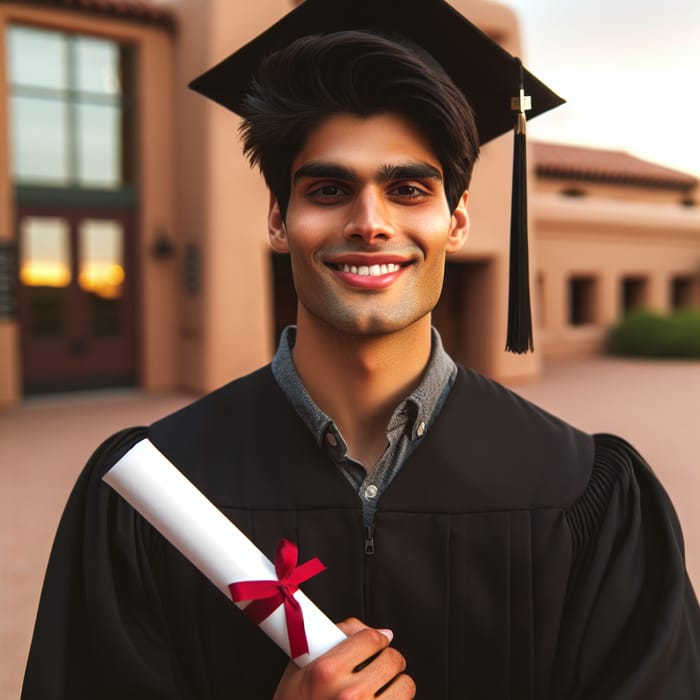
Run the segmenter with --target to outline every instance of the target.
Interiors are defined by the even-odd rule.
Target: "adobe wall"
[[[180,374],[183,386],[199,391],[210,390],[267,362],[272,354],[272,325],[266,220],[267,192],[260,176],[251,170],[242,155],[237,134],[238,119],[233,114],[187,89],[187,83],[264,29],[290,8],[285,0],[267,0],[256,3],[254,13],[246,3],[233,3],[227,0],[178,0],[174,5],[180,24],[176,70],[176,85],[178,197],[176,202],[178,239],[182,249],[191,248],[199,260],[197,289],[184,289],[179,345],[181,350]]]
[[[120,42],[132,44],[137,48],[138,124],[137,140],[138,148],[139,207],[137,224],[141,243],[137,266],[139,297],[136,334],[140,359],[142,385],[150,389],[161,389],[177,385],[178,377],[176,331],[178,312],[175,278],[177,259],[157,260],[150,254],[156,235],[162,231],[170,233],[174,230],[174,138],[172,114],[173,95],[172,88],[173,45],[171,35],[163,29],[111,18],[103,18],[69,10],[0,2],[0,104],[9,105],[4,43],[9,23],[16,22],[65,31],[103,36]],[[20,386],[22,373],[18,321],[0,321],[0,404],[10,405],[21,399]],[[0,111],[0,131],[3,141],[0,151],[0,240],[15,240],[15,218],[9,156],[11,146],[7,110]]]
[[[19,362],[19,328],[15,318],[0,318],[0,407],[13,404],[20,399]],[[7,109],[0,109],[0,172],[0,243],[11,243],[15,241],[14,224],[15,217],[11,182],[9,176],[10,165],[9,156],[10,140]],[[7,52],[5,41],[6,12],[4,7],[0,4],[0,104],[7,104],[6,58]]]
[[[672,310],[671,285],[675,277],[695,278],[697,303],[697,281],[700,276],[700,211],[675,204],[660,204],[642,200],[638,192],[631,192],[627,201],[588,197],[580,199],[540,193],[533,200],[537,234],[536,288],[541,310],[542,327],[540,333],[545,358],[558,359],[598,353],[604,348],[607,328],[623,315],[622,282],[626,277],[644,280],[643,306],[663,313]],[[568,305],[569,281],[573,276],[594,278],[596,288],[593,300],[593,322],[574,327],[570,322]]]

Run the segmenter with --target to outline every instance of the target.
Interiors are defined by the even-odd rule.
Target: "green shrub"
[[[682,358],[700,358],[700,310],[691,309],[678,311],[670,315],[662,315],[648,310],[640,309],[629,314],[611,329],[608,339],[608,351],[612,354],[651,357]]]

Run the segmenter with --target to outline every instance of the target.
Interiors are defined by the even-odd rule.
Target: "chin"
[[[396,334],[413,327],[427,317],[429,322],[432,306],[425,298],[419,306],[411,304],[407,298],[405,303],[382,305],[375,302],[363,304],[352,304],[330,303],[327,299],[325,303],[319,304],[317,299],[311,299],[316,303],[300,304],[300,310],[312,322],[338,333],[358,338],[386,336]]]
[[[349,315],[342,318],[327,318],[323,319],[325,323],[341,333],[359,338],[365,337],[369,338],[393,335],[413,327],[426,316],[424,315],[405,317],[388,317],[384,315]]]

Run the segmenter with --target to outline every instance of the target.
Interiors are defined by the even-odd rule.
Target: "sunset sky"
[[[528,130],[532,137],[556,142],[575,143],[625,150],[637,156],[700,176],[700,0],[544,0],[503,0],[519,14],[527,67],[568,101],[566,105],[533,121]]]

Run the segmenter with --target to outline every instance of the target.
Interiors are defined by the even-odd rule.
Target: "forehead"
[[[310,132],[292,165],[292,175],[304,164],[313,161],[323,161],[344,164],[357,169],[377,167],[394,163],[421,162],[430,164],[442,171],[442,167],[429,141],[409,119],[392,113],[382,113],[364,117],[345,113],[341,113],[325,118]]]

